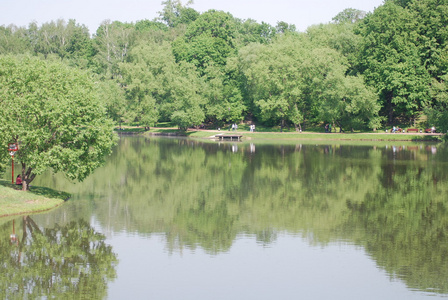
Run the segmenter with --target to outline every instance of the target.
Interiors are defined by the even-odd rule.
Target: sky
[[[75,19],[78,24],[83,24],[88,27],[91,34],[95,33],[102,21],[106,20],[126,22],[134,22],[147,19],[152,20],[159,16],[158,12],[162,10],[162,0],[0,0],[0,25],[7,26],[11,24],[27,27],[31,22],[37,22],[39,26],[43,23],[62,19],[66,20]],[[275,26],[279,20],[295,25],[298,30],[302,32],[312,25],[331,22],[332,18],[345,9],[350,8],[371,12],[377,7],[383,4],[383,0],[194,0],[194,4],[189,6],[201,13],[211,9],[220,10],[231,13],[234,17],[242,19],[252,19],[260,23],[265,22]],[[186,4],[186,0],[181,1]]]

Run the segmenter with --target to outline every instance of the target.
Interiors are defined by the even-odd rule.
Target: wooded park
[[[211,10],[201,14],[178,0],[166,0],[158,18],[127,23],[105,20],[92,36],[86,27],[73,20],[57,20],[42,24],[31,23],[27,28],[10,25],[0,27],[0,54],[34,56],[47,61],[59,61],[74,68],[88,70],[96,84],[101,86],[101,96],[109,116],[116,122],[138,122],[144,126],[152,126],[159,121],[169,121],[183,128],[205,123],[216,127],[245,120],[271,126],[294,126],[298,129],[311,125],[330,122],[347,130],[373,129],[396,124],[413,124],[423,120],[445,132],[448,128],[446,117],[448,52],[447,47],[448,1],[387,0],[371,14],[348,8],[333,18],[333,22],[309,27],[305,32],[298,32],[293,25],[281,21],[275,26],[250,20],[239,20],[227,12]]]
[[[23,28],[13,24],[0,26],[0,103],[2,107],[0,140],[5,143],[18,141],[18,128],[29,136],[28,143],[35,143],[35,151],[42,153],[53,144],[62,145],[55,159],[33,158],[28,162],[43,169],[51,165],[57,169],[66,168],[64,164],[75,156],[84,159],[91,153],[100,157],[109,151],[114,139],[106,134],[112,125],[130,124],[151,127],[161,122],[169,122],[182,130],[199,125],[211,128],[223,128],[229,124],[245,122],[266,127],[293,128],[299,131],[331,124],[346,131],[360,131],[383,130],[392,126],[429,128],[435,126],[438,132],[448,131],[448,74],[448,0],[387,0],[370,14],[349,7],[336,15],[330,23],[311,26],[304,32],[297,31],[294,25],[279,21],[275,26],[249,19],[241,20],[224,11],[210,10],[202,14],[178,0],[165,0],[158,18],[127,23],[105,20],[93,34],[85,26],[73,20],[55,20],[39,25],[34,22]],[[73,178],[87,176],[91,169],[88,165],[70,171]],[[88,142],[73,139],[83,128]],[[78,144],[75,152],[68,151],[67,144]]]

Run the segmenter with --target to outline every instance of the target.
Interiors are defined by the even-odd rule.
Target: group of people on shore
[[[401,132],[405,132],[407,131],[397,126],[393,126],[391,130],[391,133]],[[436,133],[436,129],[433,125],[432,127],[425,130],[425,132],[430,133]],[[418,131],[418,129],[414,129],[410,128],[412,129],[408,129],[408,132],[413,131]],[[420,130],[420,134],[422,132],[421,128]],[[387,130],[386,131],[387,133]]]
[[[238,129],[238,125],[235,123],[234,122],[231,126],[230,128],[229,126],[229,131],[230,129],[231,128],[232,131],[236,131]],[[250,127],[249,128],[250,132],[255,132],[255,126],[256,125],[252,124],[248,126]]]
[[[334,131],[333,130],[332,132],[333,128],[331,123],[326,123],[324,129],[325,127],[325,133],[330,133],[335,132],[336,133],[338,132],[337,129],[336,124],[334,127]],[[341,126],[342,125],[339,125],[339,133],[343,133],[345,132]]]

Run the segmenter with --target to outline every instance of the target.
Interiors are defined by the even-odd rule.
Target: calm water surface
[[[255,299],[427,299],[448,297],[448,152],[442,145],[424,144],[331,145],[302,143],[278,145],[245,142],[241,143],[204,142],[185,139],[123,137],[105,166],[99,169],[83,183],[73,184],[57,175],[40,176],[33,184],[71,192],[74,197],[61,207],[44,214],[0,219],[0,299],[6,299]],[[19,239],[12,244],[10,236],[13,232]]]

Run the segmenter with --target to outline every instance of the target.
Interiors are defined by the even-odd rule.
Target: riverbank
[[[14,185],[9,182],[0,179],[0,218],[3,217],[15,215],[32,214],[49,210],[60,205],[70,198],[70,194],[63,192],[59,192],[48,188],[40,187],[30,187],[30,191],[26,192],[21,191]]]
[[[236,134],[243,135],[243,140],[312,140],[321,141],[325,140],[332,141],[400,141],[423,142],[440,142],[445,134],[437,133],[387,133],[383,132],[361,133],[340,133],[294,132],[253,132],[242,130],[235,131],[221,130],[216,130],[190,129],[186,132],[179,131],[174,128],[151,128],[151,130],[138,132],[134,130],[125,130],[120,132],[125,133],[142,133],[146,135],[167,136],[178,136],[180,135],[193,138],[205,138],[212,139],[216,138],[216,135]]]

